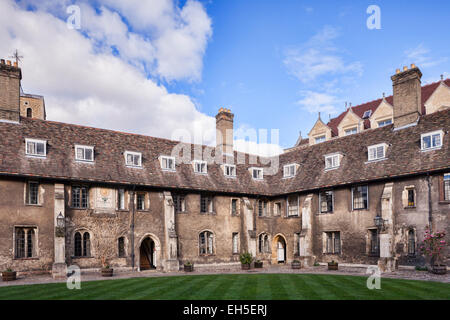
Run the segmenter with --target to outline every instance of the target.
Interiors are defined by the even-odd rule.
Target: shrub
[[[251,254],[252,253],[245,252],[240,255],[240,260],[241,264],[251,264],[252,260],[253,262],[253,258]]]

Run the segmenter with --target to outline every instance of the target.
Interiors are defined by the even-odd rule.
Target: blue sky
[[[61,1],[1,0],[0,8],[0,55],[5,58],[17,47],[25,57],[21,65],[24,74],[23,85],[25,91],[45,95],[48,119],[164,137],[176,138],[174,133],[184,129],[190,133],[202,132],[205,144],[214,142],[214,116],[220,107],[231,108],[235,115],[235,128],[280,129],[279,146],[290,147],[297,141],[299,130],[305,138],[321,111],[323,121],[342,112],[346,101],[355,105],[381,97],[384,91],[388,96],[392,91],[390,77],[397,69],[415,62],[423,72],[422,83],[437,81],[442,73],[449,78],[450,66],[450,46],[446,32],[450,9],[449,1],[375,1],[227,0],[215,1],[193,0],[131,0]],[[69,30],[66,25],[67,9],[72,3],[81,7],[81,29]],[[365,22],[371,14],[365,12],[372,3],[380,7],[381,15],[381,29],[369,30]]]

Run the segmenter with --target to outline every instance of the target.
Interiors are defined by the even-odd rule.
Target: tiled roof
[[[372,109],[372,115],[378,107],[382,103],[382,98],[365,103],[351,107],[353,112],[361,118],[362,118],[365,112]],[[425,107],[425,103],[440,84],[440,81],[423,86],[421,95],[422,99],[422,113],[425,114],[426,112]],[[332,129],[333,136],[338,136],[338,131],[337,127],[344,117],[348,111],[348,109],[338,116],[330,120],[327,125]],[[393,95],[386,97],[387,102],[393,106]],[[370,122],[367,118],[364,122],[365,129],[370,128]],[[448,86],[450,86],[450,78],[443,81]]]
[[[248,165],[248,154],[246,164],[237,164],[237,178],[225,178],[220,165],[208,164],[208,175],[195,174],[191,164],[177,164],[176,172],[165,172],[161,170],[158,159],[159,155],[170,155],[177,142],[164,139],[42,120],[22,118],[20,124],[0,123],[0,174],[103,183],[133,184],[161,188],[171,188],[254,195],[277,195],[347,184],[437,170],[450,170],[450,142],[447,132],[444,136],[443,147],[439,150],[420,153],[420,134],[441,129],[448,131],[450,127],[450,110],[449,109],[422,116],[418,125],[397,131],[393,131],[393,125],[366,131],[315,145],[293,149],[279,156],[279,170],[284,164],[295,163],[300,165],[295,178],[283,179],[281,169],[273,176],[265,175],[263,181],[256,181],[251,178],[248,167],[263,165]],[[47,139],[47,159],[40,159],[25,156],[25,138]],[[367,146],[383,142],[388,143],[387,160],[367,164]],[[74,144],[95,145],[95,163],[75,162],[74,157]],[[135,151],[142,152],[143,168],[139,169],[125,167],[124,151]],[[324,171],[324,155],[340,151],[343,155],[340,168],[329,171]],[[199,146],[208,152],[214,148]]]

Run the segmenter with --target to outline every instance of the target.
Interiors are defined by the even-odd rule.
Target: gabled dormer
[[[338,129],[338,133],[339,137],[340,137],[356,133],[358,133],[364,130],[364,120],[357,115],[357,114],[353,112],[352,108],[349,108],[345,115],[337,127]]]
[[[428,114],[445,109],[446,108],[450,108],[450,87],[442,79],[439,85],[424,104],[425,106],[426,114]]]
[[[370,118],[370,128],[375,129],[373,128],[378,128],[387,125],[392,124],[393,120],[393,107],[383,96],[383,99]]]
[[[319,115],[318,119],[311,130],[308,135],[309,139],[309,144],[312,145],[320,143],[326,141],[330,140],[332,136],[332,132],[331,128],[324,123],[321,119],[320,116],[320,112]]]

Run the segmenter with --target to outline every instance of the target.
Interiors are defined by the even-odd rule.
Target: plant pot
[[[184,271],[187,272],[192,272],[194,270],[194,266],[192,265],[184,265]]]
[[[112,277],[113,275],[113,270],[115,269],[111,268],[102,268],[101,271],[101,275],[104,277]]]
[[[445,265],[433,265],[431,268],[431,272],[435,274],[446,274],[447,272],[447,266]]]
[[[250,268],[250,264],[241,264],[242,271],[243,270],[249,270]]]
[[[328,263],[328,270],[338,270],[338,264],[336,263],[337,264],[332,264]]]
[[[263,266],[263,262],[261,261],[259,262],[255,261],[254,263],[254,267],[257,268],[262,268]]]
[[[16,271],[5,271],[3,272],[2,273],[2,281],[13,281],[17,279],[16,276]]]
[[[294,269],[301,269],[301,262],[297,261],[299,262],[292,262],[291,266],[293,270]]]

